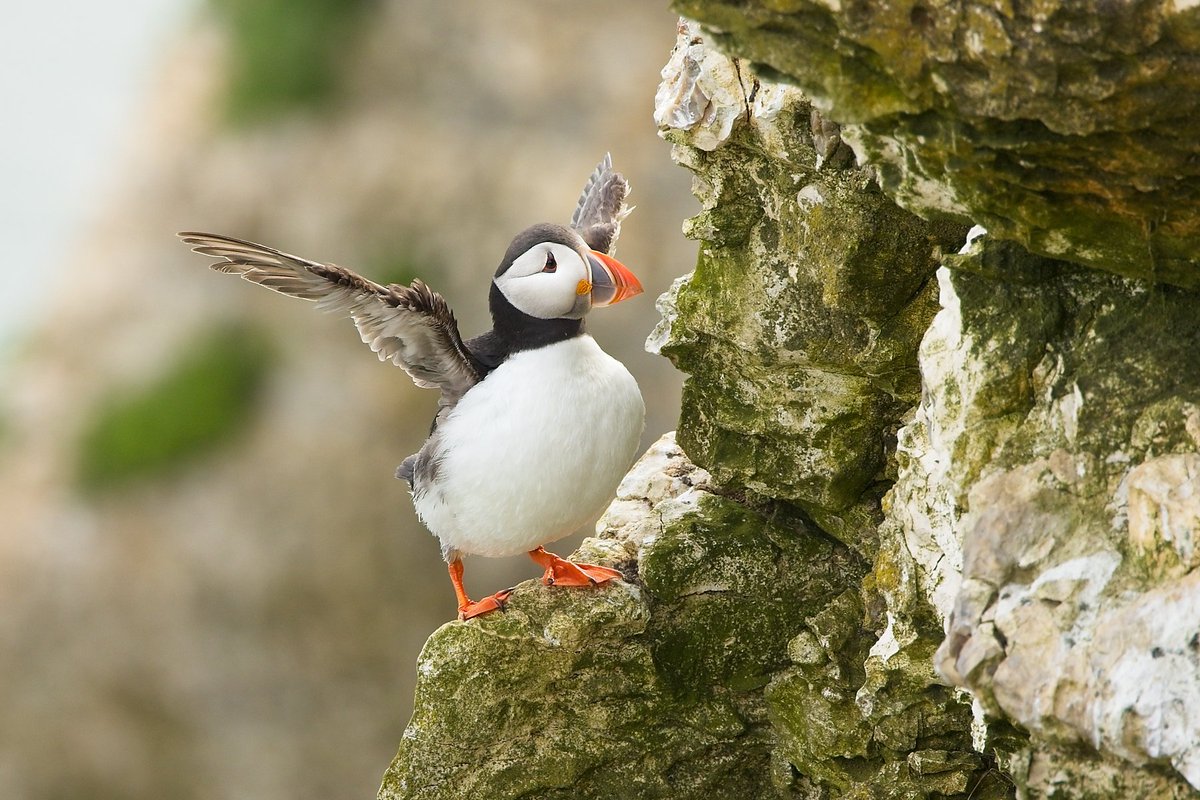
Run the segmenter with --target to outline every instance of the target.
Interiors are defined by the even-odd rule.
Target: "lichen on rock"
[[[933,0],[856,4],[818,0],[733,2],[729,0],[675,0],[676,10],[706,25],[715,43],[755,64],[761,73],[796,84],[835,121],[861,157],[878,168],[882,187],[903,206],[923,215],[947,213],[985,225],[996,236],[1015,239],[1033,252],[1131,276],[1195,287],[1200,281],[1195,265],[1200,226],[1197,200],[1200,195],[1200,81],[1197,70],[1200,15],[1191,3],[1154,2],[1121,4],[1099,10],[1086,0],[1051,0],[1029,4]]]
[[[971,690],[988,714],[1013,720],[1034,733],[1025,770],[1045,775],[1044,758],[1079,776],[1068,797],[1115,796],[1095,793],[1116,774],[1128,786],[1156,785],[1155,796],[1188,796],[1179,779],[1114,767],[1114,755],[1136,764],[1170,763],[1193,785],[1200,784],[1200,733],[1192,716],[1176,711],[1200,701],[1195,642],[1200,630],[1189,528],[1199,386],[1193,370],[1180,369],[1200,347],[1192,293],[1168,287],[1155,288],[1067,265],[1007,262],[1001,271],[986,264],[1012,255],[1015,246],[982,238],[940,273],[944,306],[922,345],[921,364],[929,388],[912,424],[901,432],[901,473],[891,498],[892,524],[883,529],[915,560],[917,580],[946,620],[948,635],[935,656],[946,678]],[[1062,758],[1060,751],[1085,743],[1105,753]],[[1106,765],[1094,782],[1078,764],[1091,761]]]
[[[692,457],[712,471],[718,482],[798,504],[827,530],[866,551],[873,549],[872,486],[883,480],[889,439],[899,417],[919,396],[915,349],[935,309],[936,289],[931,278],[942,248],[957,247],[966,229],[954,224],[930,224],[900,209],[877,189],[871,172],[842,161],[819,164],[813,134],[813,108],[798,90],[766,82],[705,46],[697,27],[684,25],[671,65],[700,71],[687,76],[694,96],[717,98],[740,94],[742,102],[731,128],[719,115],[676,115],[660,103],[659,120],[678,120],[684,127],[664,129],[676,160],[697,175],[694,188],[703,210],[686,224],[686,234],[701,241],[695,273],[672,287],[663,324],[651,337],[651,345],[692,377],[685,383],[679,440]],[[664,84],[680,80],[664,71]]]

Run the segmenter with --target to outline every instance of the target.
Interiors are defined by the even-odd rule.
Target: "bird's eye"
[[[557,264],[554,256],[552,252],[547,252],[546,261],[542,271],[544,273],[552,273],[556,272]]]

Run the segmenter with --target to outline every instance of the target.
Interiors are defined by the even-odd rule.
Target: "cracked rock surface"
[[[1031,3],[955,0],[892,0],[870,3],[846,3],[823,0],[675,0],[674,8],[709,27],[715,43],[767,73],[798,85],[831,119],[841,123],[860,158],[878,167],[882,187],[904,207],[923,215],[946,213],[984,225],[996,236],[1017,240],[1033,252],[1131,276],[1200,287],[1200,274],[1195,267],[1200,225],[1200,8],[1189,2],[1160,1],[1097,5],[1083,0],[1047,0]]]
[[[1164,286],[1151,290],[1143,284],[1065,265],[1047,265],[984,237],[939,273],[943,307],[922,344],[921,365],[929,389],[912,422],[900,434],[901,472],[892,496],[893,524],[917,561],[922,592],[938,604],[949,631],[935,658],[944,677],[971,690],[987,713],[1017,722],[1036,737],[1018,770],[1032,774],[1034,791],[1050,793],[1038,775],[1069,773],[1071,786],[1055,796],[1118,796],[1105,786],[1155,787],[1148,796],[1192,796],[1186,782],[1200,786],[1200,727],[1190,709],[1200,700],[1200,592],[1191,545],[1197,506],[1196,449],[1200,442],[1200,380],[1186,368],[1200,343],[1193,293]],[[1141,772],[1134,767],[1166,763],[1176,770]],[[1100,752],[1063,752],[1083,743]]]

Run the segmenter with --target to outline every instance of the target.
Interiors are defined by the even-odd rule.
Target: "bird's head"
[[[589,249],[579,234],[567,227],[551,224],[539,224],[522,231],[511,243],[493,279],[494,287],[513,308],[525,315],[542,320],[580,320],[594,307],[608,306],[637,295],[644,290],[631,271],[611,256]],[[493,290],[493,315],[497,299]]]

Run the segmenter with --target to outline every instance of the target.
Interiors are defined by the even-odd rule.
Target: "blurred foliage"
[[[335,95],[338,87],[337,59],[374,0],[211,0],[213,6],[228,28],[231,42],[229,86],[227,92],[227,113],[233,124],[251,124],[295,110],[322,107]]]
[[[363,274],[381,285],[398,284],[409,286],[416,277],[428,282],[435,279],[442,271],[442,265],[429,258],[413,253],[408,247],[401,245],[388,245],[379,247],[369,252],[363,268]]]
[[[83,489],[93,491],[114,487],[134,479],[151,476],[205,452],[233,434],[242,426],[275,357],[267,337],[260,329],[240,324],[229,324],[207,333],[191,344],[173,367],[151,384],[135,392],[119,392],[103,402],[85,430],[80,453],[79,480]]]

